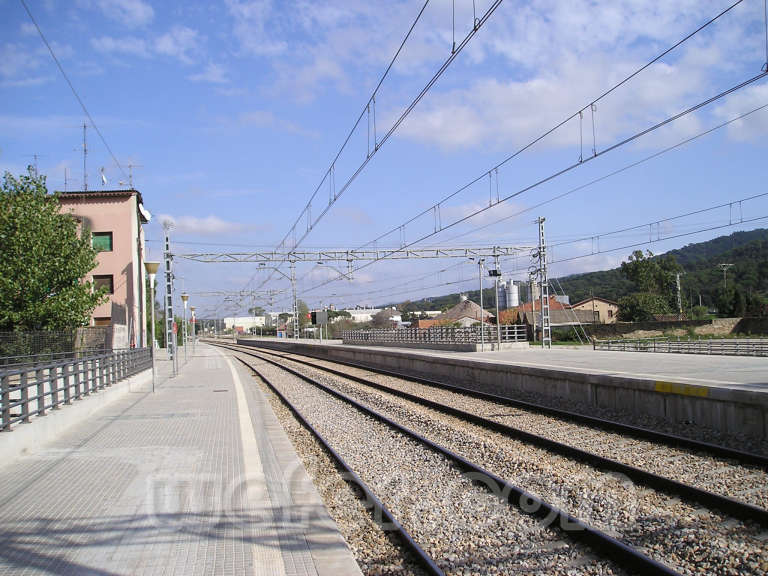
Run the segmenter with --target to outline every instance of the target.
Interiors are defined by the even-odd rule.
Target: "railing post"
[[[46,414],[45,403],[45,393],[44,386],[43,369],[39,369],[35,371],[36,376],[37,390],[37,412],[39,416],[43,416]]]
[[[10,430],[10,392],[9,383],[10,375],[3,375],[0,379],[0,396],[2,404],[2,425],[0,426],[0,430]]]
[[[20,376],[21,399],[22,413],[23,418],[22,419],[23,422],[28,423],[29,421],[29,411],[28,372],[24,371]]]
[[[80,372],[81,361],[76,358],[73,365],[74,371],[74,379],[75,395],[75,399],[79,399],[81,396],[81,370]]]
[[[59,367],[55,366],[48,369],[48,375],[49,391],[51,395],[52,399],[52,409],[57,410],[59,409]]]
[[[97,370],[99,375],[98,389],[103,389],[105,386],[105,371],[106,373],[105,364],[105,355],[101,355],[96,359],[98,362]]]
[[[64,404],[71,404],[70,383],[70,365],[71,364],[67,363],[62,366],[62,371],[64,399]]]

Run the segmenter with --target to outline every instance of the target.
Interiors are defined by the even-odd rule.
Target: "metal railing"
[[[374,329],[352,330],[342,331],[341,336],[344,343],[364,343],[443,344],[480,344],[483,339],[487,343],[497,342],[497,335],[496,326],[487,325],[483,327],[482,339],[480,326],[460,327],[436,326],[428,328]],[[527,340],[526,327],[522,325],[500,325],[502,343],[515,342],[522,342]]]
[[[678,340],[667,338],[595,340],[592,347],[596,350],[669,353],[715,355],[752,356],[768,356],[768,339],[722,339]]]
[[[29,422],[32,416],[43,416],[50,410],[59,410],[62,405],[71,404],[73,400],[77,400],[151,367],[152,363],[151,349],[147,348],[112,351],[82,358],[56,361],[43,365],[26,366],[0,370],[0,430],[7,431],[17,422]]]

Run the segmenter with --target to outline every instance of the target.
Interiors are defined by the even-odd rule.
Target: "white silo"
[[[519,286],[513,280],[509,280],[507,284],[508,297],[507,298],[508,307],[511,308],[519,306],[520,303],[519,298]]]

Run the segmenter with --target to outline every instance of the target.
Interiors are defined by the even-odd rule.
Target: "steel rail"
[[[623,474],[635,482],[645,485],[653,489],[673,494],[712,507],[720,509],[725,515],[756,522],[768,528],[768,510],[760,507],[683,483],[588,451],[476,415],[472,413],[375,382],[362,377],[348,374],[341,371],[281,355],[267,352],[297,363],[312,367],[410,401],[537,446],[579,462],[586,462],[594,467]]]
[[[372,503],[374,521],[377,521],[377,513],[393,526],[395,531],[404,544],[406,549],[413,554],[429,575],[436,576],[446,576],[432,558],[417,544],[413,538],[388,509],[329,443],[307,420],[303,415],[282,393],[264,374],[244,359],[234,356],[238,360],[255,373],[288,408],[300,422],[317,440],[333,458],[346,474],[343,478],[346,482],[355,486],[365,495],[366,501]],[[229,346],[218,345],[232,350]],[[241,353],[246,352],[235,350]]]
[[[477,465],[460,455],[439,445],[425,437],[326,385],[319,382],[308,376],[268,358],[261,357],[254,353],[236,350],[271,364],[345,402],[362,412],[414,439],[453,462],[462,471],[475,473],[493,482],[494,486],[487,482],[476,481],[496,496],[516,507],[523,513],[552,521],[552,525],[568,536],[600,551],[626,569],[633,570],[640,574],[655,575],[682,576],[679,572],[611,536],[589,525],[565,511],[528,492],[520,487],[509,483],[500,477]]]
[[[411,381],[469,396],[535,412],[607,430],[614,431],[668,445],[700,451],[724,458],[737,460],[744,464],[756,465],[768,470],[768,456],[734,449],[711,443],[657,431],[616,421],[588,415],[517,399],[510,398],[446,383],[423,377],[347,361],[325,358],[305,352],[300,353],[291,353],[361,369],[384,375]],[[237,344],[241,346],[254,347],[258,344]]]

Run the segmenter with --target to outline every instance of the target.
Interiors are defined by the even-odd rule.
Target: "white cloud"
[[[103,53],[132,56],[147,58],[151,56],[144,39],[138,37],[128,36],[117,38],[106,36],[96,37],[91,39],[91,44],[94,49]]]
[[[732,96],[716,108],[714,114],[722,121],[728,120],[756,108],[768,104],[768,84],[764,83],[752,86],[743,91]],[[736,140],[743,141],[750,141],[761,140],[765,142],[768,138],[768,110],[764,109],[744,119],[736,121],[729,125],[728,130],[729,136]]]
[[[38,34],[36,27],[30,22],[23,22],[20,27],[20,33],[25,36],[37,36]]]
[[[9,80],[16,77],[23,72],[33,70],[39,67],[40,63],[36,51],[28,50],[23,45],[12,43],[5,43],[0,49],[0,78]]]
[[[105,16],[126,26],[133,27],[146,25],[152,21],[154,17],[154,10],[150,4],[142,0],[96,0],[96,6]]]
[[[192,55],[198,52],[201,39],[196,30],[180,25],[173,27],[165,34],[156,39],[154,43],[154,49],[159,54],[169,56],[188,64],[193,62]]]
[[[223,66],[213,63],[209,63],[202,72],[188,76],[188,79],[197,82],[203,82],[215,84],[225,84],[229,83],[226,70]]]
[[[246,229],[246,226],[240,223],[226,221],[214,215],[210,215],[203,218],[192,216],[179,216],[175,217],[167,214],[161,214],[157,216],[157,221],[163,224],[167,222],[171,224],[174,232],[182,234],[187,233],[204,236],[213,236],[235,234],[241,232]]]
[[[234,34],[238,41],[243,52],[254,55],[275,55],[284,52],[288,45],[285,41],[274,38],[272,25],[276,22],[268,22],[273,14],[273,8],[271,0],[227,0],[226,5],[234,21]]]

